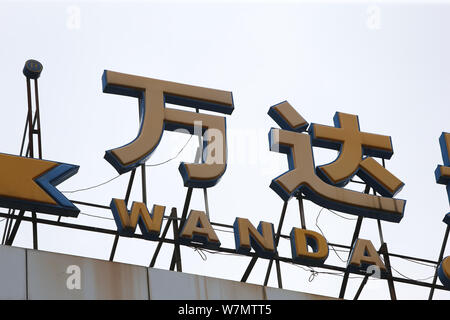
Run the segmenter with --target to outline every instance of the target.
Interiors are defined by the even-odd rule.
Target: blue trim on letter
[[[256,254],[260,257],[268,259],[274,257],[277,252],[275,245],[274,232],[273,224],[270,222],[272,230],[272,242],[273,240],[275,251],[270,251],[266,250],[255,240],[253,236],[249,233],[250,241],[250,246],[254,249]],[[249,253],[251,249],[240,245],[239,227],[238,218],[236,218],[233,227],[234,231],[235,241],[236,252],[242,254]],[[262,235],[262,222],[260,222],[256,230]]]

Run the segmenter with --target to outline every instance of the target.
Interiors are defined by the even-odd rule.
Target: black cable
[[[177,154],[173,157],[169,159],[159,163],[153,164],[147,164],[144,166],[148,167],[152,167],[157,166],[168,163],[169,162],[177,158],[182,152],[186,147],[192,138],[193,136],[192,134],[185,144]]]
[[[121,176],[120,174],[106,181],[96,185],[89,187],[75,190],[67,191],[61,191],[61,193],[67,193],[69,194],[84,191],[96,188],[106,184],[116,179]]]
[[[79,189],[67,191],[60,191],[63,193],[67,193],[69,194],[88,190],[96,188],[106,184],[116,179],[122,175],[120,174],[106,181],[96,185],[90,187]],[[173,157],[160,163],[152,164],[148,164],[144,166],[148,167],[152,167],[162,165],[167,163],[177,158],[186,147],[192,138],[192,134],[185,144],[177,154]]]
[[[91,217],[103,219],[108,220],[115,220],[112,218],[106,217],[94,215],[95,214],[91,214],[80,212],[81,215],[83,215]]]
[[[406,276],[393,267],[391,265],[391,268],[401,276],[409,280],[418,281],[423,281],[428,280],[434,277],[434,275],[426,278],[420,279],[413,279],[409,277]]]
[[[406,276],[393,267],[391,266],[392,269],[401,276],[407,279],[417,281],[424,281],[433,278],[433,276],[421,279],[413,279],[409,277]],[[318,221],[321,213],[323,209],[327,208],[321,208],[316,218],[316,225],[319,230],[324,237],[325,237],[323,232],[319,225],[318,226]],[[343,250],[336,250],[333,245],[331,247],[332,249],[340,260],[345,263],[347,261],[345,261],[341,258],[337,252],[337,251],[346,252],[348,251]],[[411,260],[412,259],[402,258],[402,259],[415,263],[423,265],[430,267],[436,268],[437,267],[433,266],[423,263]],[[337,216],[347,220],[354,220],[356,219],[352,219],[341,216],[333,211],[329,209],[327,209],[329,211]],[[315,279],[313,278],[319,273],[331,274],[333,273],[321,272],[316,272],[311,281]]]
[[[318,214],[316,218],[316,220],[315,224],[317,228],[318,228],[321,233],[324,238],[325,236],[322,230],[318,224],[318,221],[321,213],[323,209],[326,209],[322,207]],[[335,253],[338,258],[344,263],[348,262],[347,261],[342,259],[334,247],[335,246],[331,246],[332,249]]]
[[[342,216],[339,214],[330,209],[326,209],[329,211],[339,217],[347,220],[357,220],[357,218],[350,218]]]
[[[216,231],[225,232],[226,233],[230,233],[234,234],[234,231],[226,230],[216,228],[212,228]]]

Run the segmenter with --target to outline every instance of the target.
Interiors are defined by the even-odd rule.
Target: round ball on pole
[[[31,59],[25,62],[25,67],[24,65],[23,73],[27,78],[31,79],[35,79],[39,78],[43,68],[42,64],[39,61]]]

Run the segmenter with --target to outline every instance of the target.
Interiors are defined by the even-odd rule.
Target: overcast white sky
[[[403,1],[359,2],[353,1],[287,2],[280,4],[252,1],[207,4],[203,2],[91,1],[0,1],[0,56],[2,63],[0,83],[1,108],[0,127],[0,152],[18,154],[26,115],[26,88],[22,68],[28,58],[38,59],[45,67],[39,80],[44,159],[80,165],[79,173],[59,186],[59,190],[72,190],[93,186],[116,176],[116,171],[103,158],[105,150],[121,146],[135,138],[138,128],[138,112],[136,99],[101,93],[101,75],[105,69],[172,81],[232,91],[236,110],[227,119],[229,159],[227,171],[217,186],[208,191],[212,221],[232,224],[236,216],[249,218],[255,225],[262,220],[278,224],[283,202],[269,187],[270,181],[287,169],[286,155],[269,152],[267,131],[276,125],[266,113],[271,105],[287,100],[310,122],[332,125],[333,113],[340,111],[359,115],[361,131],[391,135],[395,154],[386,166],[406,184],[398,197],[407,200],[405,215],[400,224],[383,222],[384,237],[391,252],[437,260],[445,229],[442,219],[450,207],[445,187],[434,182],[434,168],[442,162],[438,139],[442,131],[450,131],[450,5],[440,1],[407,4]],[[39,249],[108,259],[114,237],[39,225]],[[180,161],[194,161],[197,139],[193,139],[178,158],[162,166],[147,168],[148,203],[177,207],[181,214],[186,192],[177,169]],[[250,258],[207,254],[207,262],[189,247],[182,247],[183,271],[240,281]],[[310,283],[310,272],[295,266],[282,263],[284,288],[332,296],[338,296],[342,276],[321,273]],[[120,238],[115,261],[148,266],[155,247],[155,242]],[[342,219],[323,209],[318,222],[328,241],[349,245],[356,221]],[[124,198],[129,173],[108,184],[88,191],[68,194],[68,198],[108,205],[112,197]],[[148,163],[157,163],[175,156],[190,137],[184,134],[165,132],[161,143]],[[433,276],[434,268],[392,258],[395,276],[422,279]],[[368,282],[361,299],[389,299],[386,281],[373,280]],[[403,284],[395,284],[399,299],[426,299],[430,290]],[[282,234],[300,226],[297,202],[290,201]],[[375,220],[364,219],[360,238],[371,239],[377,248],[380,244]],[[62,220],[114,229],[114,221],[81,215],[77,219]],[[319,231],[315,221],[321,208],[307,201],[305,207],[308,229]],[[15,246],[32,247],[31,225],[23,222]],[[268,260],[259,260],[248,281],[262,285]],[[336,152],[314,149],[317,166],[334,160]],[[171,249],[167,244],[155,266],[169,269]],[[194,190],[191,209],[204,209],[202,190]],[[233,234],[218,231],[223,247],[234,248]],[[110,211],[79,206],[82,212],[112,218]],[[139,170],[130,200],[141,201]],[[346,297],[352,299],[361,281],[350,279]],[[280,255],[290,256],[289,241],[280,240]],[[326,263],[344,265],[332,250]],[[437,290],[434,297],[449,300],[450,293]],[[277,286],[274,268],[269,285]],[[344,261],[348,256],[338,252]]]

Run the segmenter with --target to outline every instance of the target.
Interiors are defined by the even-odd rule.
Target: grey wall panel
[[[263,287],[261,286],[234,281],[219,279],[196,275],[151,268],[149,272],[150,300],[168,299],[183,300],[217,300],[240,299],[247,300],[251,299],[260,300],[264,298],[263,291]]]
[[[208,277],[204,277],[206,289],[207,298],[213,300],[260,300],[264,299],[263,287],[259,285],[244,283],[236,281],[226,280]]]
[[[142,267],[105,261],[39,251],[27,250],[28,280],[28,299],[148,299],[148,286],[147,269]],[[77,274],[72,270],[67,274],[69,266],[80,269],[80,288],[75,288]]]
[[[179,300],[202,300],[207,299],[205,288],[205,284],[204,277],[195,275],[164,270],[158,269],[150,268],[148,269],[150,298],[152,300],[164,300],[168,299]]]
[[[282,289],[269,287],[264,287],[265,293],[267,300],[336,300],[336,298],[329,297],[318,295],[300,292]]]
[[[0,299],[22,300],[26,299],[26,250],[24,249],[7,246],[0,246]]]

